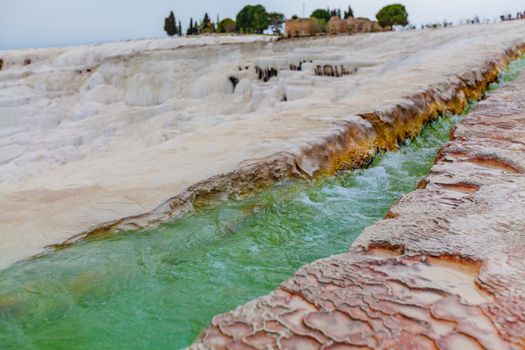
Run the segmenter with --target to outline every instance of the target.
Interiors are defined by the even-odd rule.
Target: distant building
[[[389,30],[391,28],[382,28],[376,21],[372,21],[366,18],[356,18],[350,17],[347,19],[342,19],[334,15],[329,21],[326,26],[326,33],[331,35],[378,32]],[[285,37],[301,37],[312,36],[320,34],[322,31],[318,20],[314,18],[303,18],[299,19],[293,19],[285,21]]]
[[[332,17],[331,17],[327,25],[326,29],[326,33],[333,35],[351,33],[350,28],[346,20],[344,20],[336,16]]]
[[[358,18],[350,17],[346,19],[341,19],[338,17],[333,17],[329,20],[326,31],[329,34],[360,33],[381,32],[389,29],[382,28],[376,21],[372,21],[366,18]]]
[[[388,31],[392,28],[385,28],[381,27],[377,21],[372,21],[366,18],[351,18],[346,19],[352,33],[362,33],[377,32]]]
[[[319,24],[317,20],[313,18],[301,18],[297,19],[290,19],[285,22],[285,37],[305,37],[315,35],[321,33],[321,29]]]

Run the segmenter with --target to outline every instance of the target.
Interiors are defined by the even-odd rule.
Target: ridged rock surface
[[[0,267],[45,251],[46,247],[73,241],[86,235],[147,227],[169,219],[192,206],[195,201],[205,201],[214,196],[243,196],[284,178],[305,177],[366,164],[377,151],[396,148],[398,141],[418,133],[425,122],[446,111],[455,112],[462,110],[468,98],[477,98],[510,59],[515,57],[525,36],[525,20],[489,25],[467,26],[448,29],[382,33],[269,42],[266,37],[211,37],[133,41],[81,47],[0,52],[3,63],[0,79]]]
[[[215,317],[193,348],[233,349],[266,348],[299,349],[525,349],[525,155],[525,74],[516,81],[497,91],[481,103],[452,132],[453,140],[440,150],[430,174],[420,184],[417,190],[402,197],[389,211],[385,219],[366,229],[354,243],[348,253],[317,261],[305,266],[269,296],[262,297],[229,313]]]

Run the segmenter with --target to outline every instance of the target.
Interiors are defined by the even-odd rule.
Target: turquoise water
[[[29,261],[19,263],[0,273],[0,349],[175,349],[189,345],[214,316],[271,291],[305,263],[345,251],[363,229],[383,217],[392,202],[405,193],[414,190],[419,180],[428,173],[438,148],[449,139],[449,128],[460,120],[460,116],[440,118],[426,127],[419,137],[409,141],[397,152],[390,152],[377,157],[371,167],[311,181],[285,181],[247,200],[231,200],[206,207],[152,230],[126,233],[80,242],[66,249],[55,251]],[[504,80],[510,81],[513,70],[523,68],[525,60],[512,66]]]

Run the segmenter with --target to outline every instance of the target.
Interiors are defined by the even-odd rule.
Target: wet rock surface
[[[398,149],[400,143],[407,138],[417,136],[425,124],[446,113],[461,113],[467,106],[469,101],[480,100],[490,83],[497,80],[499,74],[513,59],[517,59],[525,49],[525,44],[517,44],[487,60],[479,67],[458,76],[456,81],[431,86],[403,99],[400,103],[386,106],[373,112],[356,115],[340,123],[325,136],[307,145],[297,152],[279,152],[267,157],[256,158],[240,162],[237,170],[224,174],[217,175],[188,187],[181,193],[169,199],[152,211],[142,214],[100,224],[96,227],[73,236],[63,242],[48,247],[61,247],[75,242],[86,237],[130,230],[152,227],[190,210],[192,206],[229,196],[239,198],[246,197],[279,181],[291,178],[310,178],[321,175],[331,175],[340,170],[360,168],[370,163],[378,152]]]
[[[317,261],[305,266],[269,296],[262,297],[226,314],[215,317],[208,329],[204,331],[192,348],[234,349],[255,348],[321,349],[525,349],[525,263],[523,256],[525,244],[525,74],[512,84],[502,88],[483,101],[452,132],[452,141],[441,148],[431,172],[420,184],[417,190],[402,197],[388,212],[385,219],[366,229],[355,242],[348,253]]]
[[[517,21],[486,26],[468,26],[438,30],[383,33],[274,41],[268,43],[268,37],[213,37],[143,40],[73,48],[26,50],[2,53],[0,121],[0,268],[90,235],[153,227],[189,210],[195,202],[204,203],[210,198],[243,197],[285,178],[317,176],[368,164],[377,152],[396,148],[399,141],[417,134],[424,124],[442,113],[462,111],[468,99],[478,99],[486,87],[519,51],[525,32],[525,22]]]

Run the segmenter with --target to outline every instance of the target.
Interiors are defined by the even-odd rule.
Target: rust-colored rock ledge
[[[248,349],[252,348],[319,349],[525,349],[525,153],[525,74],[516,81],[499,90],[478,105],[452,132],[453,140],[440,150],[430,174],[420,184],[417,190],[402,197],[389,211],[385,219],[366,229],[355,242],[348,253],[317,261],[305,266],[269,296],[262,297],[226,314],[217,316],[192,347],[196,349]]]

